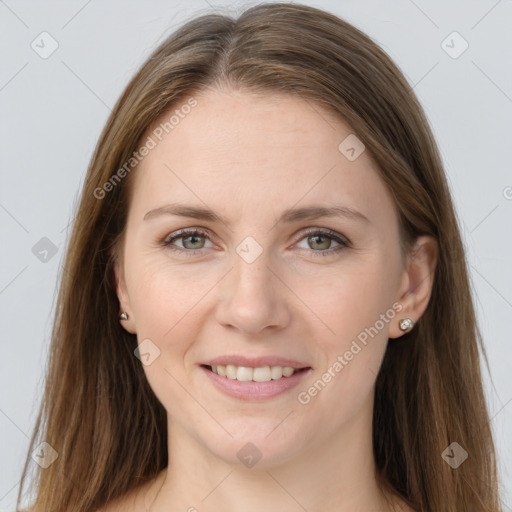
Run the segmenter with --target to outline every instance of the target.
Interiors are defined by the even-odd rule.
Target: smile
[[[254,381],[252,382],[267,382],[284,378],[289,377],[304,368],[293,368],[290,366],[261,366],[256,368],[252,368],[248,366],[237,366],[233,364],[224,365],[218,364],[219,365],[208,366],[212,372],[232,380],[235,379],[242,382]]]
[[[295,386],[312,370],[310,367],[304,368],[298,368],[275,366],[256,367],[256,368],[231,365],[201,365],[201,368],[213,384],[221,391],[229,396],[244,400],[261,400],[271,398],[281,394]]]

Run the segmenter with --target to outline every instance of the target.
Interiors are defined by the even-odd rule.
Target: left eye
[[[313,256],[324,256],[331,255],[340,251],[350,246],[350,242],[343,236],[331,230],[314,230],[304,235],[299,241],[306,240],[310,248],[316,246],[318,250],[312,249]],[[193,253],[205,247],[204,239],[209,240],[208,232],[195,229],[193,230],[183,230],[175,234],[164,239],[162,243],[173,251]],[[177,240],[182,240],[182,247],[178,247],[173,243]],[[331,246],[333,240],[338,245],[333,248]]]
[[[317,249],[321,249],[323,250],[319,252],[326,252],[322,249],[330,249],[333,241],[339,245],[343,245],[344,241],[338,237],[327,233],[322,231],[317,232],[311,233],[301,239],[301,241],[305,239],[310,248],[316,246]]]

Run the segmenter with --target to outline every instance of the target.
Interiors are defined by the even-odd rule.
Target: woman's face
[[[144,143],[151,147],[135,172],[127,229],[116,272],[121,309],[130,314],[124,328],[137,334],[143,367],[153,391],[167,410],[170,427],[225,461],[238,464],[244,454],[264,456],[259,463],[271,465],[315,450],[337,436],[370,431],[374,385],[389,337],[398,337],[397,320],[408,316],[401,297],[408,285],[399,248],[398,220],[394,205],[367,152],[354,139],[349,128],[316,104],[289,96],[256,97],[246,92],[210,90],[196,96],[194,108],[175,107],[146,132]],[[218,358],[228,376],[216,374],[204,366]],[[185,210],[209,210],[208,216],[177,215],[176,206]],[[306,368],[279,380],[280,367]],[[314,216],[315,208],[339,208],[333,215]],[[179,109],[172,128],[156,130]],[[184,229],[201,233],[178,233]]]

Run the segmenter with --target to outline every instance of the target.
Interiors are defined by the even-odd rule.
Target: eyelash
[[[331,249],[318,251],[311,250],[314,257],[326,257],[338,253],[351,246],[350,240],[329,229],[317,229],[315,228],[305,233],[303,237],[298,240],[300,242],[305,238],[309,238],[317,236],[329,237],[340,245]],[[178,248],[172,245],[173,242],[181,238],[186,238],[190,236],[199,236],[209,238],[208,232],[196,228],[192,229],[184,229],[177,232],[170,237],[168,235],[162,242],[163,245],[173,251],[180,253],[188,253],[188,256],[192,256],[200,250]]]

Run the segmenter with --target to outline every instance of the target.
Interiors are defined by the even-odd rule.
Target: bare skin
[[[167,473],[167,468],[159,473],[153,480],[135,489],[118,499],[112,502],[108,505],[98,510],[97,512],[144,512],[153,510],[152,506],[156,499],[165,481]],[[391,496],[387,496],[392,507],[381,510],[393,512],[415,512],[412,508],[407,505],[404,501],[395,495]]]
[[[387,344],[402,335],[398,321],[406,317],[418,322],[429,302],[437,253],[436,241],[427,236],[418,238],[414,257],[401,257],[396,208],[367,151],[351,162],[337,147],[352,132],[345,124],[316,105],[291,96],[256,97],[247,93],[215,89],[195,96],[198,104],[144,159],[133,175],[135,191],[130,205],[126,233],[115,272],[121,310],[129,314],[123,328],[159,348],[159,356],[143,367],[150,385],[168,412],[169,466],[156,479],[103,510],[164,512],[259,511],[413,512],[398,498],[389,506],[376,482],[371,438],[374,385]],[[275,355],[305,362],[311,369],[297,387],[260,402],[234,398],[215,388],[202,365],[208,359],[227,354],[251,357]],[[346,206],[367,217],[344,216],[276,222],[285,209],[316,206]],[[213,209],[230,223],[149,212],[172,202]],[[250,264],[236,249],[249,236],[263,250]],[[236,454],[249,443],[256,447],[262,457],[253,467],[246,467]],[[377,330],[356,353],[353,342],[372,325]],[[318,379],[329,380],[319,392],[308,392]],[[180,229],[204,231],[170,240]],[[343,242],[324,234],[312,234],[314,230],[332,230]],[[343,359],[342,370],[332,370],[340,355]]]

